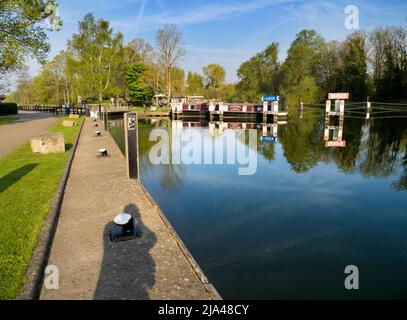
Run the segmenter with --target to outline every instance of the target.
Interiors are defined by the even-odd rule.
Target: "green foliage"
[[[137,105],[143,104],[147,101],[150,101],[154,95],[153,89],[147,85],[146,80],[146,72],[148,68],[145,64],[141,63],[136,63],[128,66],[126,70],[125,77],[128,88],[128,91],[132,102]]]
[[[172,78],[171,84],[171,88],[172,96],[182,96],[186,95],[185,77],[185,73],[183,69],[177,67],[173,67],[172,69],[171,67],[171,80]]]
[[[117,87],[114,86],[114,72],[118,70],[124,54],[122,42],[123,42],[123,36],[120,32],[114,35],[109,22],[103,19],[96,21],[93,14],[87,14],[79,24],[79,33],[73,35],[72,39],[68,42],[68,57],[67,61],[68,67],[71,70],[72,76],[80,79],[80,86],[82,86],[86,97],[95,93],[101,101],[108,94],[117,93]]]
[[[226,102],[230,102],[230,103],[235,101],[236,93],[236,86],[233,84],[227,84],[223,86],[218,90],[218,93],[219,97],[222,101]]]
[[[280,66],[278,62],[278,43],[273,43],[263,51],[254,56],[248,61],[243,63],[238,70],[239,82],[237,86],[239,96],[243,101],[254,102],[258,102],[261,96],[268,95],[278,94],[279,70]]]
[[[225,80],[225,76],[226,74],[224,68],[218,64],[209,64],[203,68],[203,72],[205,76],[205,83],[207,88],[219,88],[224,84]]]
[[[5,103],[0,103],[0,115],[18,114],[18,107],[16,103],[13,103],[7,102]]]
[[[358,32],[348,37],[343,45],[344,54],[343,59],[343,67],[341,71],[341,84],[340,91],[346,92],[350,92],[350,98],[355,101],[361,101],[365,100],[368,94],[368,86],[367,82],[368,78],[367,71],[367,60],[365,48],[365,37],[362,33]]]
[[[310,75],[306,75],[302,78],[294,85],[289,86],[281,88],[281,94],[285,99],[288,104],[292,104],[297,105],[302,101],[311,102],[320,100],[321,93],[316,81],[314,77]]]
[[[203,95],[204,93],[204,77],[198,74],[199,73],[188,72],[187,80],[187,84],[188,88],[187,89],[187,93],[190,95]]]
[[[289,103],[299,103],[302,101],[312,102],[321,100],[321,93],[316,83],[317,68],[316,67],[319,61],[320,55],[325,41],[313,30],[304,30],[299,33],[289,49],[286,61],[284,63],[282,69],[282,81],[280,85],[281,92]]]
[[[56,15],[57,3],[53,0],[2,0],[0,3],[0,74],[2,74],[20,69],[23,67],[27,56],[38,60],[39,62],[44,63],[48,52],[50,51],[50,46],[48,42],[47,31],[54,30],[60,28],[62,24],[61,20]]]

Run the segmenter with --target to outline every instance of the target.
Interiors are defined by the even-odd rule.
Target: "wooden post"
[[[139,180],[140,176],[139,175],[139,157],[138,134],[138,116],[136,112],[124,113],[124,119],[125,141],[125,150],[127,166],[127,173],[128,179],[134,179]]]

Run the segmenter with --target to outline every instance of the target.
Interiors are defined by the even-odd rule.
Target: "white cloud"
[[[157,3],[163,12],[159,14],[149,15],[144,16],[143,21],[143,28],[155,28],[167,23],[171,23],[180,25],[195,24],[200,24],[215,21],[219,21],[229,19],[235,15],[253,12],[260,9],[273,5],[277,5],[292,2],[292,0],[255,0],[257,1],[241,2],[233,4],[227,4],[211,3],[201,7],[190,9],[184,12],[178,12],[171,14],[167,9],[166,11],[159,0]],[[121,29],[134,29],[138,22],[136,18],[124,21],[112,20],[112,25]]]

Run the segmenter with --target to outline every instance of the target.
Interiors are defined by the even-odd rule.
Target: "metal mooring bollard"
[[[95,132],[96,136],[97,137],[101,137],[101,131],[97,131]]]
[[[99,152],[100,156],[104,157],[108,156],[108,150],[104,148],[100,149],[99,148]]]
[[[110,232],[110,240],[113,242],[119,242],[131,240],[141,236],[141,233],[136,230],[134,222],[134,219],[132,215],[128,213],[121,213],[115,217],[114,221],[114,225]]]

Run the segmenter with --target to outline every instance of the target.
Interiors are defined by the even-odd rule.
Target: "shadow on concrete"
[[[25,165],[15,170],[0,178],[0,193],[1,193],[16,183],[26,175],[38,166],[38,163],[33,163],[35,164],[31,164]]]
[[[154,286],[155,282],[155,263],[150,254],[150,250],[154,247],[157,241],[156,235],[144,225],[141,219],[139,209],[136,204],[128,204],[122,211],[133,215],[137,230],[141,233],[141,237],[130,241],[116,243],[112,243],[109,238],[110,231],[114,224],[113,222],[109,223],[105,228],[103,237],[104,241],[104,254],[98,282],[94,297],[95,300],[149,300],[149,296],[148,289]]]

